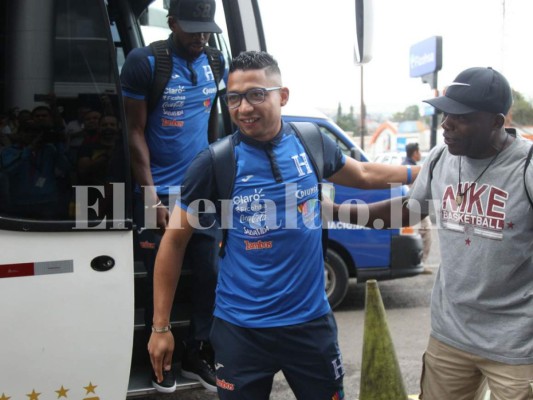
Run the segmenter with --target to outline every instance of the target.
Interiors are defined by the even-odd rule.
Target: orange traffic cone
[[[366,284],[365,315],[363,345],[362,366],[360,384],[360,393],[359,400],[407,400],[408,398],[386,319],[385,310],[376,280],[369,280]]]

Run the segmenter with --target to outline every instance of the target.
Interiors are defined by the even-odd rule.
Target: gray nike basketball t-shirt
[[[532,364],[533,358],[533,211],[526,195],[523,175],[525,161],[531,142],[518,138],[502,151],[477,182],[474,182],[491,161],[492,157],[480,160],[461,156],[461,182],[459,182],[459,156],[450,155],[446,147],[434,167],[432,180],[429,176],[431,162],[441,151],[442,147],[435,148],[426,161],[410,193],[409,208],[435,212],[441,252],[441,263],[432,292],[431,311],[432,336],[449,345],[485,358],[509,364]],[[526,182],[529,192],[533,195],[533,165],[529,165],[526,176]],[[467,193],[459,206],[455,200],[458,193],[467,189]]]

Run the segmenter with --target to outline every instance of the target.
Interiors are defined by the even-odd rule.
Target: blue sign
[[[406,138],[404,137],[397,137],[397,151],[400,152],[405,152],[406,148]]]
[[[439,71],[442,67],[442,36],[435,36],[411,46],[409,58],[410,68],[410,77],[419,77]]]

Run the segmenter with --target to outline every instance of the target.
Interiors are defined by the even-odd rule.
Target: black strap
[[[233,191],[234,183],[236,172],[233,136],[229,135],[211,144],[209,148],[213,162],[214,176],[216,189],[219,201],[223,200],[230,199]],[[222,240],[220,246],[219,255],[222,259],[225,254],[225,246],[227,239],[228,229],[222,229]],[[223,224],[226,222],[222,221],[220,222]]]
[[[310,122],[290,122],[290,124],[295,131],[306,151],[316,172],[319,183],[323,180],[324,172],[324,147],[323,138],[317,125]]]
[[[322,200],[322,183],[324,175],[324,146],[323,137],[319,128],[316,124],[309,122],[290,122],[290,124],[295,131],[306,151],[316,172],[319,188],[319,199]],[[324,259],[327,259],[328,238],[328,229],[323,227],[322,230],[322,241],[323,255]]]
[[[170,78],[172,70],[172,58],[168,47],[167,40],[160,40],[152,43],[149,45],[154,56],[155,62],[154,78],[150,90],[148,97],[148,113],[152,112],[159,101]]]
[[[530,204],[533,209],[533,201],[531,195],[528,190],[526,183],[526,172],[529,165],[530,165],[533,154],[533,145],[531,145],[527,156],[524,168],[524,172],[523,174],[525,191]]]
[[[154,56],[155,62],[154,75],[154,79],[152,83],[148,97],[148,113],[152,112],[159,101],[169,81],[173,67],[172,62],[171,51],[168,46],[168,39],[153,42],[149,45]],[[216,102],[218,97],[219,83],[222,78],[224,67],[220,50],[213,47],[205,46],[204,49],[215,80],[217,91],[212,107],[216,109]]]
[[[223,68],[221,58],[221,53],[218,49],[208,46],[204,46],[204,50],[208,58],[208,61],[214,76],[216,84],[218,89],[219,82],[221,81],[223,73]]]
[[[431,162],[430,164],[429,175],[429,180],[430,184],[433,178],[433,172],[437,162],[438,162],[445,150],[446,150],[446,146],[443,146],[439,152],[436,156]]]

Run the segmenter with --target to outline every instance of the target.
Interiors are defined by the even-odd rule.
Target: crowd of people
[[[54,94],[49,94],[46,98],[46,104],[37,105],[31,110],[19,110],[15,108],[2,115],[2,127],[0,131],[0,184],[2,188],[0,200],[0,209],[5,216],[41,219],[74,219],[75,194],[72,185],[105,185],[110,181],[106,178],[111,174],[110,161],[115,154],[115,144],[120,136],[120,122],[109,106],[109,98],[102,97],[102,107],[79,106],[80,116],[78,130],[68,130],[72,125],[70,120],[60,112]]]

